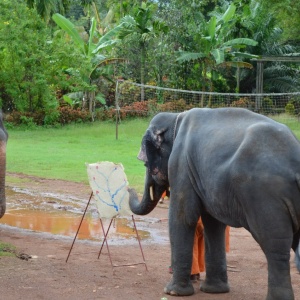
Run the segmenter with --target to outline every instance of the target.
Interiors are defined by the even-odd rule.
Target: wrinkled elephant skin
[[[130,207],[134,214],[147,214],[154,209],[163,191],[170,187],[171,195],[169,211],[169,227],[173,272],[173,278],[165,288],[165,293],[173,295],[191,295],[194,291],[190,278],[194,234],[197,221],[201,215],[205,230],[205,242],[206,278],[200,288],[203,292],[214,293],[224,293],[229,291],[224,240],[225,225],[247,228],[266,255],[268,266],[268,290],[267,299],[294,299],[290,276],[290,249],[295,250],[297,266],[299,271],[300,199],[300,142],[286,126],[264,116],[239,108],[230,108],[204,109],[193,109],[180,114],[172,113],[159,113],[152,120],[143,138],[139,158],[145,162],[146,172],[145,191],[141,203],[134,191],[130,189]]]

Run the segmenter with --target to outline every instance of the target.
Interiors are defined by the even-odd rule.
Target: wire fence
[[[153,86],[149,85],[143,85],[129,81],[117,81],[116,86],[116,110],[117,120],[129,117],[147,117],[152,116],[159,112],[180,112],[194,108],[202,108],[207,107],[211,108],[226,107],[241,107],[270,117],[288,125],[292,121],[294,126],[300,126],[300,92],[292,93],[276,93],[250,94],[228,93],[221,93],[194,91],[183,90]]]

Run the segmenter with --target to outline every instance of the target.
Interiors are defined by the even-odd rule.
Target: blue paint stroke
[[[112,189],[110,185],[110,179],[113,175],[118,169],[117,165],[107,176],[96,168],[97,172],[100,176],[104,178],[104,180],[106,183],[106,187],[103,187],[98,184],[94,176],[93,178],[93,182],[97,188],[105,193],[109,193],[111,203],[107,201],[101,197],[98,193],[94,194],[95,197],[101,202],[106,205],[110,207],[112,207],[118,212],[122,209],[122,205],[124,201],[127,191],[126,189],[121,196],[118,205],[116,202],[116,198],[122,190],[127,184],[127,181],[124,177],[124,181],[115,191],[111,192]]]

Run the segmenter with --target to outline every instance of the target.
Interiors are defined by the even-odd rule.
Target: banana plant
[[[57,25],[69,35],[80,52],[84,61],[88,66],[87,70],[84,70],[81,76],[83,77],[87,84],[87,88],[84,92],[84,98],[89,107],[89,111],[93,117],[93,113],[95,100],[99,98],[97,94],[95,94],[95,86],[93,86],[93,82],[99,75],[104,66],[125,60],[121,58],[111,57],[107,55],[112,48],[119,40],[115,38],[122,25],[117,26],[103,35],[97,32],[97,22],[93,17],[91,20],[91,24],[89,32],[89,37],[87,41],[85,41],[76,28],[76,26],[69,20],[63,16],[57,13],[52,16],[52,18]]]
[[[208,80],[210,83],[210,91],[213,91],[213,83],[212,78],[214,78],[219,68],[227,66],[239,68],[253,68],[250,63],[242,61],[241,59],[257,58],[257,56],[241,50],[244,50],[248,46],[255,46],[258,44],[255,40],[247,38],[240,38],[230,39],[228,34],[234,25],[234,18],[236,7],[232,2],[224,13],[220,15],[215,14],[207,21],[203,18],[197,32],[194,36],[195,45],[197,45],[195,51],[180,51],[177,61],[181,63],[191,61],[195,61],[202,66],[201,71],[205,81]],[[203,86],[203,91],[205,91],[205,83]],[[203,105],[203,98],[202,100],[202,107]]]

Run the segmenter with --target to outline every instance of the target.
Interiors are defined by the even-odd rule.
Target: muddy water
[[[74,237],[79,225],[88,200],[85,200],[67,196],[47,193],[33,193],[26,189],[12,188],[6,187],[7,207],[6,213],[0,221],[1,224],[24,230],[51,234],[63,237],[63,236]],[[93,240],[98,241],[103,238],[103,234],[96,207],[91,201],[79,231],[78,239]],[[109,231],[110,244],[115,240],[119,242],[127,243],[136,239],[136,235],[131,217],[127,218],[115,218]],[[161,243],[166,242],[166,239],[160,236],[156,229],[152,229],[149,225],[160,221],[152,218],[141,219],[135,219],[140,239]],[[103,220],[105,230],[107,230],[110,220]]]

